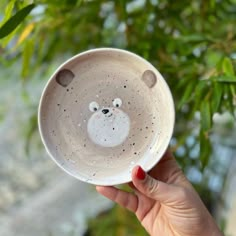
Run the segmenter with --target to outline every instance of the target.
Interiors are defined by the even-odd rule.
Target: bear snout
[[[102,113],[105,114],[109,113],[109,109],[104,109],[103,108]]]

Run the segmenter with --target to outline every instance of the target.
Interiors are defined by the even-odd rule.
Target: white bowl
[[[140,165],[148,172],[161,158],[167,148],[172,135],[175,116],[173,99],[170,91],[165,81],[159,72],[147,61],[133,53],[123,50],[111,48],[101,48],[84,52],[73,57],[60,66],[51,77],[44,90],[40,101],[38,117],[40,134],[48,154],[64,171],[82,181],[97,185],[115,185],[131,181],[131,170],[136,165]]]

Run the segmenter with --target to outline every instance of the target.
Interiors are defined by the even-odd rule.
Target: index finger
[[[161,159],[157,164],[149,173],[152,177],[164,182],[168,182],[169,177],[177,173],[182,174],[182,172],[171,151],[169,150],[167,150]]]
[[[96,186],[96,189],[99,193],[113,201],[117,203],[121,206],[135,213],[137,209],[138,205],[138,199],[136,195],[132,193],[126,192],[122,190],[116,188],[112,186]]]

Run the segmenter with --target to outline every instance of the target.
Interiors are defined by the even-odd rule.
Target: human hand
[[[112,200],[131,211],[135,213],[138,219],[150,235],[155,236],[159,235],[164,236],[221,236],[223,235],[218,228],[213,219],[196,192],[179,167],[172,154],[168,150],[159,163],[151,170],[149,174],[145,173],[139,165],[135,167],[132,172],[132,183],[129,185],[134,189],[134,193],[129,193],[114,187],[97,186],[96,188],[99,193]]]

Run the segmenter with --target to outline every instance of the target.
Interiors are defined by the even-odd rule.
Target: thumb
[[[144,171],[140,166],[135,166],[132,172],[132,179],[133,183],[137,190],[143,194],[148,197],[159,201],[164,204],[168,205],[172,203],[176,202],[179,190],[179,188],[173,185],[165,183],[161,181],[159,181],[153,178]]]

